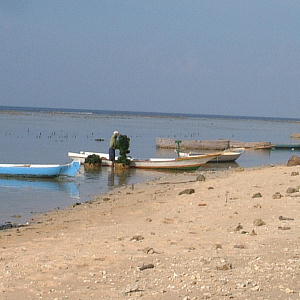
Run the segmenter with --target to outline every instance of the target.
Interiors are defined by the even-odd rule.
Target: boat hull
[[[50,165],[28,164],[0,164],[0,175],[5,176],[13,176],[34,177],[46,177],[69,176],[75,176],[79,170],[80,166],[80,162],[74,161],[72,163],[63,165]]]

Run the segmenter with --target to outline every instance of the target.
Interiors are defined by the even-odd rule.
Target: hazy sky
[[[286,117],[300,117],[300,1],[296,0],[91,0],[0,0],[0,105],[52,107],[192,113]]]

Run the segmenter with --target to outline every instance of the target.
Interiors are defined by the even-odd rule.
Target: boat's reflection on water
[[[102,180],[107,178],[107,186],[109,187],[113,187],[125,185],[130,183],[130,178],[131,178],[136,174],[136,170],[135,169],[115,170],[114,168],[108,167],[103,167],[98,170],[90,171],[85,170],[84,173],[86,182],[87,181],[93,181]]]
[[[66,179],[52,179],[32,178],[28,178],[24,177],[20,178],[14,178],[7,177],[3,178],[0,178],[0,187],[7,188],[23,189],[42,190],[57,191],[61,191],[66,193],[72,198],[79,198],[79,190],[77,184],[73,181],[69,181]]]

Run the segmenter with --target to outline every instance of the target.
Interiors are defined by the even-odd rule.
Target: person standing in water
[[[121,134],[117,131],[114,131],[112,136],[111,137],[109,147],[109,160],[112,161],[112,165],[114,165],[115,159],[115,151],[117,148],[117,142],[118,136]]]

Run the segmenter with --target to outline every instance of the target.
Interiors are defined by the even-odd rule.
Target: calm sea
[[[68,152],[90,151],[107,152],[109,139],[114,130],[118,130],[131,138],[131,156],[140,158],[174,156],[174,151],[158,151],[155,146],[155,137],[168,137],[180,139],[226,139],[244,141],[269,141],[273,143],[298,143],[290,138],[291,134],[300,132],[300,121],[291,119],[257,118],[197,115],[163,114],[99,111],[16,108],[0,107],[0,143],[1,163],[69,163]],[[103,168],[99,173],[85,173],[83,169],[74,179],[55,180],[27,180],[0,178],[0,225],[6,222],[21,223],[33,218],[34,214],[54,209],[63,208],[77,202],[89,201],[94,195],[106,192],[116,186],[135,183],[151,179],[162,174],[154,171],[132,170],[121,175],[112,173],[110,168]],[[257,150],[245,152],[239,159],[236,164],[224,165],[219,164],[217,168],[235,167],[240,166],[245,167],[272,164],[285,163],[292,154],[300,155],[299,151],[283,150]],[[100,142],[94,140],[100,138],[105,140]]]

